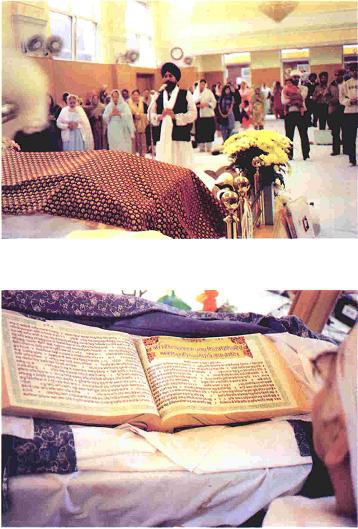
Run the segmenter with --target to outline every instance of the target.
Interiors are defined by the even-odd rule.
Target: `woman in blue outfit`
[[[134,137],[135,131],[132,113],[127,103],[123,99],[118,89],[116,89],[111,92],[111,101],[106,107],[103,116],[104,121],[108,124],[107,132],[109,149],[131,153],[133,152],[132,144],[132,140]]]
[[[80,151],[89,150],[94,148],[93,137],[89,121],[84,111],[80,105],[78,105],[78,97],[72,93],[67,96],[67,106],[62,109],[57,119],[57,125],[61,130],[61,134],[64,151]]]

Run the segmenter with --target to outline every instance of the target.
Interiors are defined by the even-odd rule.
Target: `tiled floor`
[[[357,167],[350,167],[348,157],[343,155],[334,157],[330,156],[331,146],[327,145],[311,145],[310,159],[303,161],[300,146],[298,131],[296,131],[294,145],[295,150],[294,159],[291,163],[292,174],[286,181],[286,187],[293,199],[303,196],[310,202],[314,202],[314,210],[320,221],[321,227],[319,238],[354,238],[358,236],[357,221]],[[204,173],[206,169],[216,170],[227,163],[227,159],[225,155],[212,156],[211,154],[199,153],[196,149],[195,160],[195,173],[211,188],[213,184],[213,179]],[[265,127],[284,133],[284,125],[283,120],[276,120],[272,117],[268,116]],[[314,130],[311,126],[309,130],[309,139],[314,141]]]

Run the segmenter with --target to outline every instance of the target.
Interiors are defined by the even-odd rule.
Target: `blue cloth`
[[[310,456],[313,450],[312,431],[312,424],[313,423],[299,420],[289,420],[287,421],[293,429],[299,450],[302,457]]]
[[[108,142],[110,150],[115,150],[132,153],[132,138],[135,132],[132,113],[127,103],[125,103],[121,98],[116,106],[112,100],[106,107],[102,118],[108,123],[107,132]],[[109,116],[114,108],[117,108],[121,115],[119,116]]]
[[[230,127],[224,125],[220,125],[221,130],[223,139],[223,143],[224,142],[232,135],[234,129]]]
[[[69,131],[69,135],[70,137],[69,141],[63,141],[63,151],[85,151],[85,144],[83,140],[82,134],[80,129],[76,128]],[[72,121],[80,122],[80,117],[76,112],[72,112],[71,117]]]
[[[34,439],[22,439],[17,437],[6,435],[2,435],[2,513],[8,512],[11,506],[9,494],[9,478],[12,476],[37,473],[49,473],[65,474],[77,471],[77,464],[73,432],[70,426],[64,423],[57,421],[38,419],[34,419]]]

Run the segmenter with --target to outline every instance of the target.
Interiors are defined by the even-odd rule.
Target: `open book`
[[[73,422],[102,425],[112,425],[127,422],[150,430],[169,431],[176,427],[224,424],[309,412],[309,405],[302,388],[269,338],[258,334],[243,336],[212,338],[139,337],[66,322],[42,321],[3,310],[2,396],[2,412],[6,414],[50,418]]]

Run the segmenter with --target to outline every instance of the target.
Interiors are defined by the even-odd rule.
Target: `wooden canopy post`
[[[313,291],[309,290],[302,290],[296,292],[288,315],[294,315],[298,317],[314,332],[321,332],[334,308],[338,298],[342,291],[338,290],[317,290]]]

